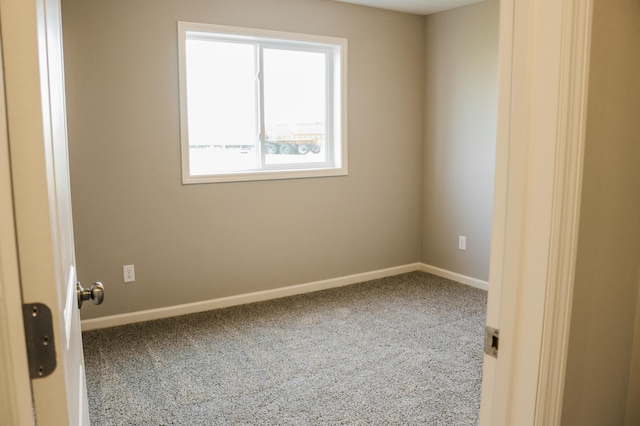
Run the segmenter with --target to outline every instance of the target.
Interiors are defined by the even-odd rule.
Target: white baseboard
[[[366,281],[405,273],[420,270],[420,263],[414,263],[385,269],[303,284],[233,296],[185,304],[135,312],[102,317],[93,319],[82,320],[82,330],[84,331],[164,318],[200,312],[251,303],[269,300],[333,288],[354,284]]]
[[[421,263],[414,263],[395,267],[309,283],[233,296],[185,304],[109,316],[92,319],[82,320],[82,330],[85,331],[165,318],[189,314],[285,297],[349,285],[367,281],[415,271],[422,271],[474,287],[487,290],[489,286],[487,282]]]
[[[455,281],[464,284],[480,289],[488,291],[489,284],[488,282],[453,272],[446,270],[422,263],[420,263],[418,270]]]

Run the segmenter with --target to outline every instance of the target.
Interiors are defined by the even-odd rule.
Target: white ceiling
[[[484,0],[335,0],[337,1],[385,9],[421,15],[426,15],[439,12],[446,10],[479,2]]]

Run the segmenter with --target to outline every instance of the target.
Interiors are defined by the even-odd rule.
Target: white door
[[[37,425],[82,425],[89,424],[78,300],[76,290],[76,277],[68,164],[60,5],[58,0],[0,0],[0,33],[2,42],[6,104],[18,261],[23,302],[33,314],[42,317],[46,310],[32,308],[37,303],[46,305],[52,313],[53,335],[48,337],[48,346],[53,341],[56,357],[56,367],[34,365],[29,368],[32,376],[42,376],[32,379],[32,391]]]

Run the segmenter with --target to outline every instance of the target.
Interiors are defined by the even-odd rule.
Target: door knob
[[[91,299],[94,305],[98,305],[102,303],[104,299],[104,287],[102,283],[98,282],[93,283],[89,289],[83,288],[81,284],[77,281],[76,288],[78,303],[78,307],[81,308],[84,301]]]

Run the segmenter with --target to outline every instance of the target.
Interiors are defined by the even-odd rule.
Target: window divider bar
[[[258,98],[257,105],[257,112],[256,112],[259,125],[258,145],[257,148],[260,154],[260,164],[261,168],[265,166],[266,162],[266,141],[264,113],[264,87],[263,46],[259,42],[257,45],[257,61],[256,84],[258,84],[258,89],[257,94]]]

